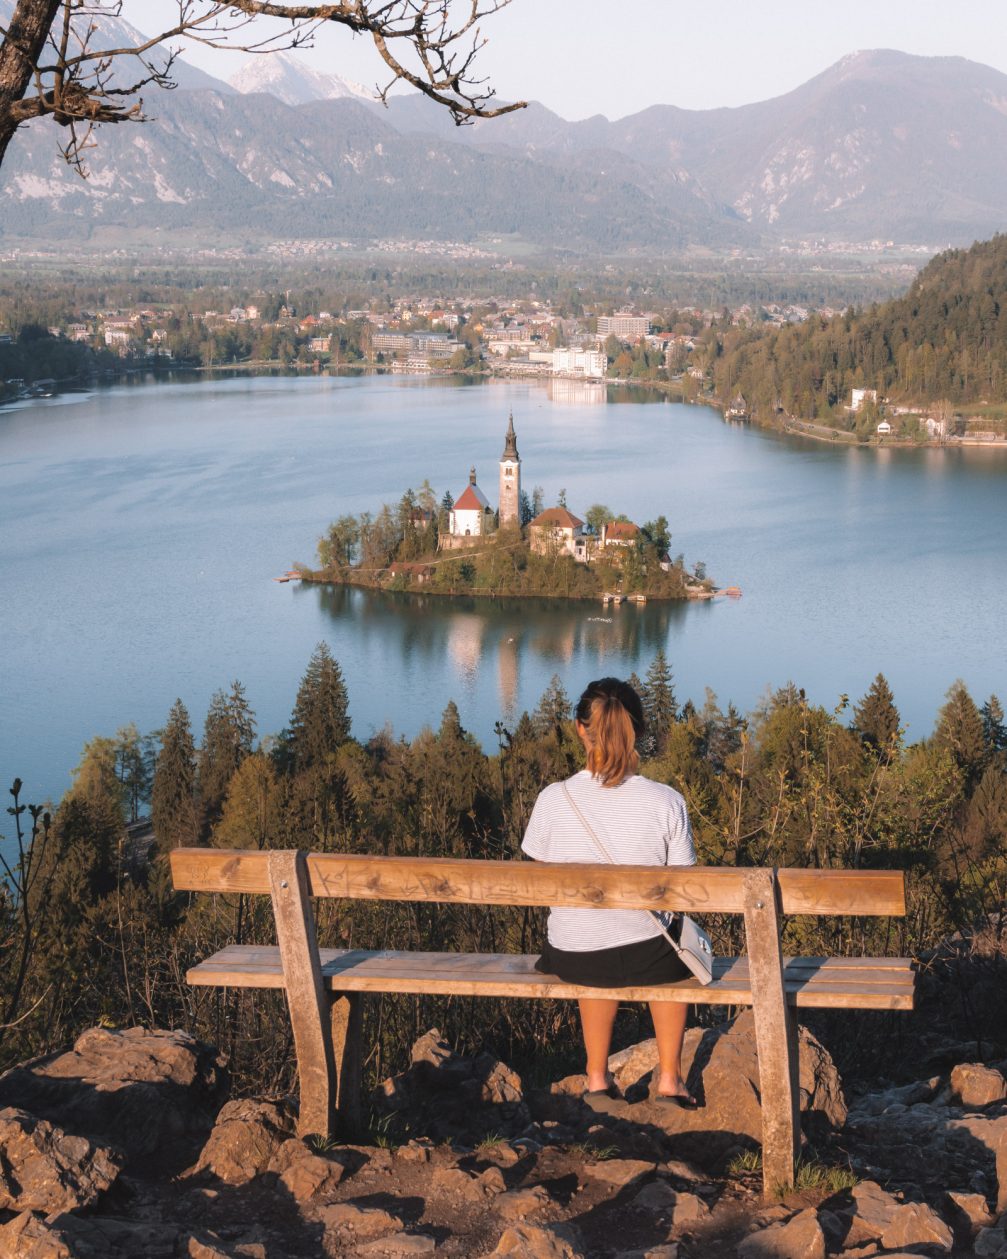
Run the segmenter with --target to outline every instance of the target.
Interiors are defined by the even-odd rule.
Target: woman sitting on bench
[[[590,682],[576,708],[576,730],[587,751],[587,769],[543,789],[536,802],[521,847],[526,854],[538,861],[687,866],[696,862],[685,801],[676,790],[638,775],[636,743],[646,727],[640,697],[630,685],[612,677]],[[689,977],[689,970],[674,951],[656,918],[647,910],[550,909],[546,943],[536,968],[572,984],[608,988],[675,982]],[[651,1096],[662,1103],[691,1108],[695,1106],[681,1073],[681,1053],[688,1005],[676,1002],[650,1002],[658,1047],[659,1074]],[[587,1097],[618,1096],[608,1068],[612,1032],[619,1001],[581,997],[579,1007],[587,1059]]]

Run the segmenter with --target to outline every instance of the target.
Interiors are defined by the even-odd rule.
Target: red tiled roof
[[[483,510],[488,506],[488,502],[476,485],[469,484],[463,493],[454,504],[454,510]]]
[[[541,512],[531,523],[531,527],[576,528],[582,527],[584,522],[563,507],[553,507]]]
[[[616,521],[607,525],[606,540],[625,541],[632,541],[639,535],[640,530],[634,523]]]

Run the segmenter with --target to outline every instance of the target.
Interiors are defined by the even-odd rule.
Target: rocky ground
[[[546,1091],[524,1090],[518,1075],[490,1055],[459,1058],[434,1030],[416,1043],[410,1068],[378,1089],[369,1139],[355,1143],[298,1140],[290,1099],[226,1099],[226,1072],[213,1049],[180,1032],[91,1029],[66,1053],[28,1063],[0,1076],[0,1258],[35,1259],[297,1259],[301,1256],[491,1256],[622,1259],[805,1259],[1007,1254],[1007,1062],[965,1062],[921,1080],[864,1093],[848,1106],[833,1060],[806,1029],[801,1034],[801,1089],[807,1147],[801,1189],[764,1205],[757,1163],[758,1081],[750,1014],[718,1029],[689,1031],[685,1056],[703,1107],[687,1113],[648,1100],[655,1045],[646,1041],[612,1057],[612,1067],[624,1097],[589,1105],[582,1097],[583,1077],[570,1077]]]

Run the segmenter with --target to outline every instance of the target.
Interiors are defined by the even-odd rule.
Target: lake
[[[1006,691],[1001,636],[1007,610],[1002,537],[1007,460],[1002,451],[833,447],[726,423],[711,409],[675,404],[646,391],[518,381],[474,383],[419,378],[238,375],[134,383],[0,410],[0,642],[0,776],[25,780],[24,800],[60,795],[87,739],[134,721],[143,732],[161,726],[176,695],[187,704],[198,736],[211,692],[240,678],[266,735],[287,723],[300,677],[318,640],[327,641],[346,674],[354,732],[361,738],[384,726],[411,737],[455,699],[464,724],[490,749],[496,724],[533,707],[555,672],[573,696],[594,675],[645,670],[661,645],[673,665],[678,696],[702,704],[705,686],[748,711],[766,690],[793,680],[816,702],[834,706],[843,692],[858,699],[879,670],[887,674],[911,739],[928,735],[947,687],[960,675],[978,700]],[[428,477],[439,493],[461,494],[473,463],[492,503],[509,411],[514,413],[525,488],[542,485],[547,505],[563,490],[576,514],[599,501],[641,523],[663,512],[672,524],[672,553],[703,561],[718,584],[741,586],[741,600],[603,609],[599,602],[456,600],[273,582],[294,561],[314,562],[316,542],[333,517],[375,508]]]

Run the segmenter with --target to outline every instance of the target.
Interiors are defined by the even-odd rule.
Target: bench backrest
[[[776,888],[779,912],[790,915],[905,916],[905,881],[902,872],[714,867],[661,867],[330,854],[306,854],[307,889],[310,896],[323,897],[497,905],[669,910],[712,913],[745,913],[747,888],[755,876],[770,876]],[[174,887],[179,891],[270,894],[270,863],[281,855],[275,851],[177,848],[170,855]]]

